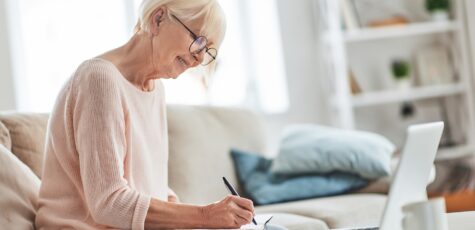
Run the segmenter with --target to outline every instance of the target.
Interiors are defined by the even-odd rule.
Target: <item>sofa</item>
[[[232,184],[236,185],[238,192],[242,191],[237,180],[229,150],[235,148],[258,153],[266,154],[266,145],[265,124],[261,117],[252,112],[243,109],[200,106],[168,105],[167,112],[169,139],[169,186],[179,195],[181,202],[197,204],[207,204],[221,199],[228,194],[228,190],[224,186],[221,178],[225,176]],[[256,207],[256,214],[268,214],[275,215],[271,223],[283,225],[289,229],[310,229],[314,230],[362,226],[372,226],[377,225],[385,205],[386,195],[382,194],[387,190],[387,185],[377,185],[371,184],[359,192],[329,197],[311,199]],[[9,112],[0,112],[0,144],[4,145],[19,159],[26,165],[41,179],[43,152],[48,115],[44,114]]]

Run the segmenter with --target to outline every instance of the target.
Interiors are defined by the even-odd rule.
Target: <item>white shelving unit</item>
[[[344,38],[345,42],[358,42],[374,40],[385,39],[394,39],[400,37],[421,35],[437,33],[443,33],[447,32],[456,31],[460,28],[459,24],[455,22],[422,22],[420,23],[412,23],[407,25],[403,25],[380,28],[365,28],[352,31],[344,31]]]
[[[438,150],[436,161],[441,161],[448,160],[456,158],[459,158],[472,154],[475,148],[475,146],[471,145],[461,145],[459,146],[443,148],[442,148]]]
[[[475,116],[471,83],[472,71],[468,63],[469,54],[466,41],[464,0],[452,0],[452,8],[454,17],[451,21],[443,22],[424,22],[410,23],[406,25],[377,28],[363,28],[347,31],[342,28],[340,5],[340,0],[316,0],[317,18],[318,29],[320,33],[319,47],[325,49],[319,51],[325,53],[324,65],[327,69],[326,74],[329,87],[328,92],[331,96],[332,116],[335,125],[343,128],[354,129],[358,119],[355,115],[355,110],[363,110],[376,107],[407,102],[416,102],[425,100],[443,99],[456,96],[459,104],[460,111],[448,111],[455,113],[459,113],[460,117],[465,117],[463,135],[464,142],[448,147],[441,147],[437,156],[437,160],[444,160],[462,157],[475,153]],[[362,43],[394,41],[421,36],[437,36],[446,35],[450,36],[452,55],[456,55],[457,80],[452,83],[447,84],[424,86],[414,86],[407,90],[389,89],[383,89],[375,91],[365,91],[359,94],[352,95],[348,76],[350,63],[348,52],[351,45]],[[361,52],[357,58],[365,58],[365,54]]]
[[[427,86],[415,88],[404,90],[389,90],[378,92],[370,92],[354,95],[351,102],[353,107],[360,107],[382,105],[389,103],[393,103],[400,102],[420,100],[441,97],[450,96],[459,94],[463,94],[467,92],[467,88],[464,84],[460,83],[452,83],[454,84],[441,85]]]

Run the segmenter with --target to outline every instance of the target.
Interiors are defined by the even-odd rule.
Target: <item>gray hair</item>
[[[158,8],[163,6],[167,8],[168,16],[171,20],[171,13],[185,22],[192,21],[196,19],[203,19],[203,26],[200,31],[200,35],[205,36],[209,39],[214,41],[215,45],[214,46],[218,49],[223,40],[226,28],[226,22],[224,14],[221,7],[217,1],[218,0],[143,0],[139,10],[139,18],[134,31],[148,30],[148,23],[154,11]]]

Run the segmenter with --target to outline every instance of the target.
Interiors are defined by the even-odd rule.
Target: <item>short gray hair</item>
[[[168,16],[171,20],[171,13],[185,22],[200,18],[202,18],[204,23],[199,35],[205,36],[209,39],[214,41],[215,45],[215,49],[219,47],[223,40],[226,28],[226,22],[224,14],[221,7],[217,1],[218,0],[143,0],[138,13],[139,17],[138,21],[135,27],[135,31],[148,30],[148,23],[154,11],[158,8],[163,6],[167,8]]]

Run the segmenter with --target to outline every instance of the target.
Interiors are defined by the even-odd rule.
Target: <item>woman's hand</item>
[[[232,195],[228,195],[228,196],[219,202],[208,205],[203,208],[203,217],[207,224],[205,224],[211,228],[239,228],[243,225],[250,223],[254,215],[254,207],[252,201],[247,199]]]

